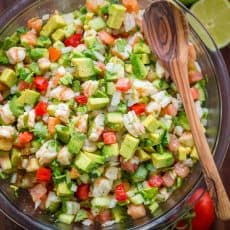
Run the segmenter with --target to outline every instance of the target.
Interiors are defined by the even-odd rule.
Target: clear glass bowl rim
[[[228,103],[227,99],[230,98],[230,80],[227,68],[221,53],[218,49],[215,43],[210,35],[199,20],[181,3],[177,0],[173,0],[176,4],[180,6],[184,11],[192,16],[201,26],[206,33],[210,38],[216,51],[211,53],[212,59],[215,63],[215,66],[218,70],[218,74],[221,78],[222,81],[218,80],[219,87],[220,103],[220,131],[218,134],[217,140],[218,142],[214,151],[219,153],[214,156],[217,167],[220,168],[224,160],[225,156],[227,150],[229,145],[230,129],[230,119],[228,119],[230,116],[230,103]],[[11,203],[7,197],[0,191],[0,211],[12,221],[21,227],[25,229],[50,230],[50,225],[47,225],[25,214],[16,208],[13,203]],[[38,4],[42,0],[21,0],[21,1],[3,10],[0,15],[0,35],[16,16],[20,13],[26,12],[30,6]],[[196,184],[192,190],[184,196],[184,197],[179,203],[166,213],[159,218],[159,223],[166,221],[172,216],[176,214],[184,205],[186,201],[193,193],[197,187],[202,186],[204,182],[202,177],[198,179]],[[152,229],[153,225],[153,221],[151,221],[139,227],[134,227],[131,229]],[[198,201],[196,199],[195,203]]]

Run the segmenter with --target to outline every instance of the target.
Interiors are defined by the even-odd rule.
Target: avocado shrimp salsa
[[[0,57],[1,68],[0,83],[0,175],[2,179],[10,178],[11,188],[18,192],[22,189],[28,189],[36,209],[40,209],[56,217],[57,221],[67,224],[78,222],[88,225],[98,222],[105,226],[122,221],[128,217],[135,219],[144,217],[148,211],[153,215],[163,202],[167,200],[173,191],[183,186],[183,182],[198,159],[189,125],[175,85],[152,53],[143,36],[141,25],[143,11],[140,11],[136,0],[123,0],[122,4],[101,0],[87,0],[85,6],[71,13],[64,14],[57,12],[40,18],[36,17],[28,20],[27,26],[18,28],[16,32],[1,42]],[[194,99],[198,114],[205,127],[207,111],[204,107],[205,99],[205,83],[197,62],[194,46],[189,44],[189,79],[191,86],[191,93]]]

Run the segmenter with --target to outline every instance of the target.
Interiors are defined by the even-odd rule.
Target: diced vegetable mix
[[[3,178],[12,176],[12,188],[28,189],[36,207],[56,216],[58,221],[68,224],[79,222],[88,225],[96,221],[104,225],[122,221],[128,216],[134,219],[144,217],[148,209],[153,215],[163,201],[164,203],[173,191],[181,186],[184,179],[190,172],[193,165],[198,159],[197,151],[194,145],[189,125],[176,88],[169,76],[151,52],[141,32],[141,13],[136,0],[123,0],[121,5],[115,1],[100,1],[86,0],[86,6],[69,14],[56,13],[50,16],[47,21],[37,18],[28,19],[27,26],[19,28],[16,32],[1,42],[0,55],[1,70],[0,79],[0,160],[1,174]],[[206,98],[204,81],[197,62],[194,46],[190,43],[189,62],[188,69],[192,95],[200,118],[205,126],[208,110],[203,106]]]

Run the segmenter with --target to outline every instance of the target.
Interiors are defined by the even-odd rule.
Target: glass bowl
[[[217,167],[220,168],[225,156],[226,151],[229,143],[230,129],[230,104],[228,100],[230,97],[230,82],[226,66],[220,53],[212,39],[204,28],[194,16],[180,3],[175,0],[173,1],[186,13],[191,27],[190,34],[190,39],[195,45],[198,55],[198,61],[201,67],[203,75],[207,77],[207,106],[209,110],[207,130],[207,138],[213,153]],[[0,181],[0,205],[1,211],[13,221],[25,229],[43,230],[52,229],[61,229],[65,230],[72,229],[80,229],[85,228],[100,229],[100,226],[83,227],[82,225],[69,226],[61,224],[55,223],[52,217],[45,215],[38,211],[34,211],[34,207],[28,193],[24,191],[19,194],[19,197],[15,197],[9,186],[9,181]],[[105,229],[163,229],[168,227],[180,217],[188,208],[187,201],[196,188],[202,183],[202,177],[200,165],[197,164],[181,189],[177,190],[158,211],[155,216],[147,215],[146,217],[134,221],[130,219],[123,223],[103,228]],[[1,39],[11,34],[20,26],[24,25],[29,18],[36,16],[42,16],[48,13],[52,13],[56,9],[63,13],[72,11],[79,8],[84,2],[84,0],[40,0],[36,1],[32,0],[21,0],[4,11],[0,16],[0,37]],[[140,4],[143,9],[147,7],[151,2],[150,0],[140,0]]]

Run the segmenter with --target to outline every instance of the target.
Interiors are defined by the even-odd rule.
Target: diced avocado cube
[[[86,138],[84,134],[77,132],[73,132],[71,135],[68,145],[68,149],[70,153],[77,154],[79,153],[83,145],[84,145],[85,139]]]
[[[150,56],[149,55],[144,53],[145,54],[137,54],[143,64],[146,65],[150,64]]]
[[[79,222],[83,220],[88,218],[88,214],[86,210],[82,209],[81,209],[77,212],[74,222]]]
[[[206,98],[205,83],[203,83],[203,79],[202,81],[195,84],[194,87],[198,90],[199,94],[198,99],[200,101],[205,101],[206,99]]]
[[[147,161],[151,159],[150,155],[143,150],[142,149],[138,149],[137,151],[137,155],[139,158],[141,162]]]
[[[48,211],[49,209],[49,212],[53,213],[57,211],[57,210],[60,206],[61,202],[61,199],[53,192],[49,192],[48,196],[46,200],[45,207]]]
[[[57,105],[51,104],[52,105],[48,105],[47,110],[48,114],[51,116],[55,116],[56,108],[57,110]]]
[[[88,58],[73,58],[72,61],[72,65],[76,67],[76,69],[75,76],[81,78],[87,78],[93,76],[95,74],[94,65],[92,59]]]
[[[37,40],[37,42],[36,46],[41,47],[49,47],[52,43],[49,37],[44,36],[40,36]]]
[[[62,213],[63,214],[59,214],[58,219],[59,222],[70,225],[73,221],[75,217],[75,215],[73,215]]]
[[[144,204],[144,199],[142,195],[140,194],[136,194],[136,195],[130,198],[130,200],[133,204],[138,205],[142,204],[143,202]]]
[[[192,151],[190,147],[187,147],[179,146],[178,151],[178,158],[181,162],[182,161],[186,160],[188,154]]]
[[[140,182],[145,180],[148,174],[148,171],[143,164],[141,164],[132,176],[132,180],[135,182]]]
[[[120,206],[115,206],[117,207],[112,208],[112,214],[114,219],[116,223],[119,223],[127,217],[127,212],[124,208]]]
[[[64,28],[65,37],[67,37],[67,38],[74,34],[76,31],[76,27],[75,23],[71,23],[69,24],[65,27]]]
[[[63,125],[56,125],[55,127],[58,140],[59,140],[63,143],[67,144],[69,142],[70,136],[70,131],[68,127]]]
[[[95,18],[94,18],[88,22],[88,23],[92,30],[93,29],[95,30],[98,31],[106,27],[106,25],[104,21],[101,17],[97,17]]]
[[[17,166],[18,168],[18,165],[22,158],[21,156],[21,152],[17,149],[13,149],[11,153],[11,161],[12,167],[16,168]]]
[[[160,169],[158,168],[170,167],[174,162],[174,158],[172,154],[167,152],[165,152],[160,154],[158,153],[154,153],[150,156],[152,156],[152,161],[155,168]]]
[[[30,53],[30,57],[34,60],[36,61],[41,58],[43,57],[47,57],[49,56],[48,51],[46,48],[35,48],[31,49]]]
[[[77,167],[82,170],[87,172],[95,166],[95,162],[83,153],[81,151],[78,156],[77,154],[77,156],[74,163],[76,167]]]
[[[51,35],[56,29],[64,27],[66,24],[62,16],[56,14],[56,15],[51,16],[47,22],[43,27],[40,33],[40,35],[47,36],[47,37]]]
[[[161,79],[157,79],[153,81],[153,85],[158,89],[163,90],[167,89],[169,86],[169,85],[165,80]]]
[[[93,198],[91,202],[92,206],[96,207],[105,208],[109,208],[111,202],[111,198],[109,197],[97,197]]]
[[[14,116],[18,117],[19,116],[24,113],[24,106],[17,103],[17,99],[15,96],[9,103],[9,107]]]
[[[122,129],[123,127],[123,118],[122,113],[116,112],[110,112],[112,113],[107,113],[106,116],[106,125],[110,128],[116,131],[118,131]]]
[[[57,191],[57,196],[61,197],[64,196],[71,196],[73,193],[68,186],[66,182],[62,182],[58,184],[57,183],[56,193]]]
[[[65,47],[64,43],[62,41],[58,40],[53,43],[53,47],[60,50]]]
[[[98,164],[103,164],[105,160],[104,156],[101,156],[97,154],[87,152],[83,152],[86,156],[94,162]]]
[[[116,144],[105,145],[103,146],[102,151],[103,155],[107,158],[113,156],[118,156],[119,154],[119,148],[118,143],[114,143]]]
[[[109,98],[94,98],[90,97],[88,101],[88,109],[91,110],[95,110],[102,109],[108,105],[109,103]]]
[[[199,158],[196,148],[196,147],[193,147],[193,148],[190,155],[192,159],[193,158],[195,161],[200,159]]]
[[[161,143],[163,136],[164,138],[165,131],[162,129],[157,129],[154,133],[150,133],[149,136],[149,138],[152,142],[153,147],[155,145],[157,145]]]
[[[4,65],[8,65],[9,63],[8,57],[7,56],[4,50],[0,49],[0,64]]]
[[[126,11],[126,8],[124,6],[116,4],[112,4],[109,8],[109,17],[107,23],[108,26],[113,29],[118,29],[116,30],[120,29],[121,26],[124,20],[124,16]]]
[[[136,54],[150,54],[151,52],[149,47],[143,42],[138,42],[138,43],[134,45],[133,52]]]
[[[150,132],[153,133],[157,130],[156,129],[160,127],[160,123],[153,115],[149,115],[143,122],[144,127]]]
[[[159,209],[159,204],[157,202],[153,202],[149,207],[149,209],[152,215],[153,214],[157,211],[158,207]]]
[[[12,69],[6,68],[5,68],[1,74],[0,77],[0,82],[4,84],[9,87],[11,87],[16,84],[17,78],[15,73]]]
[[[33,90],[27,89],[23,91],[22,92],[20,96],[17,100],[17,104],[18,103],[22,105],[26,104],[33,105],[38,101],[40,95],[41,94]]]
[[[133,69],[132,68],[132,64],[125,64],[125,71],[128,73],[132,73]]]
[[[3,172],[8,172],[12,169],[12,165],[9,157],[9,153],[6,152],[5,154],[1,154],[0,157],[0,165]]]
[[[121,144],[120,151],[120,155],[122,155],[125,159],[129,160],[128,159],[132,158],[132,157],[134,154],[138,146],[140,140],[139,139],[134,137],[129,134],[126,134],[122,143]]]
[[[116,90],[115,85],[113,82],[107,82],[106,85],[106,93],[110,96],[112,96]]]
[[[147,69],[141,59],[139,55],[138,54],[135,54],[131,55],[131,62],[133,70],[133,72],[137,78],[142,79],[143,79],[147,76],[148,72]]]
[[[65,37],[65,31],[64,30],[60,28],[61,29],[57,29],[53,34],[52,32],[51,38],[55,41],[62,41]]]

